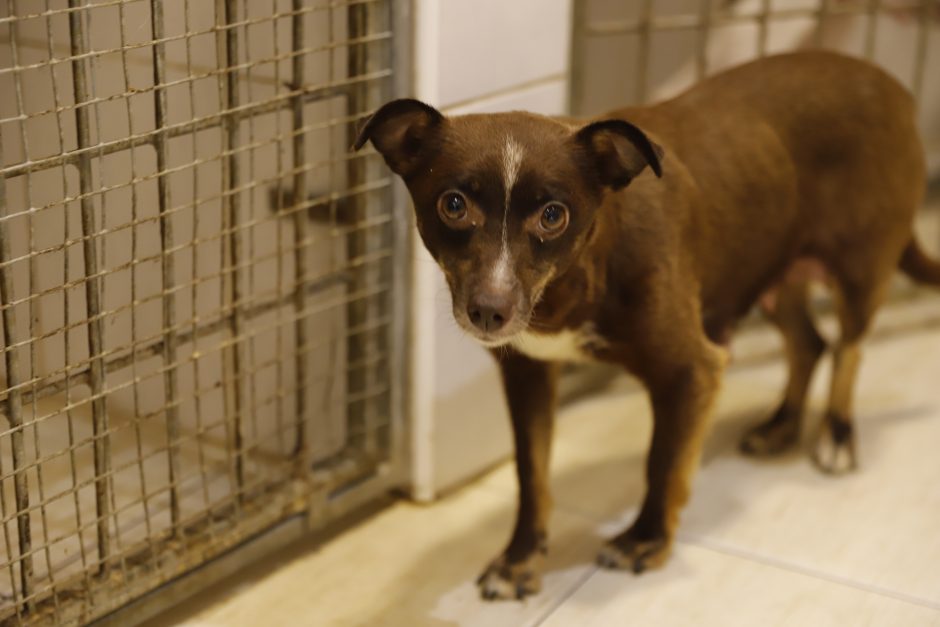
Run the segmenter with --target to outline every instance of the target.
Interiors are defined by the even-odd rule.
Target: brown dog
[[[913,99],[893,78],[871,65],[832,53],[812,52],[766,58],[714,76],[675,99],[653,106],[620,110],[587,124],[517,112],[447,118],[432,107],[413,100],[392,101],[365,123],[356,147],[370,140],[411,191],[421,238],[448,278],[457,322],[494,353],[499,362],[512,419],[520,493],[516,526],[506,550],[486,569],[479,582],[485,598],[521,597],[538,590],[550,507],[548,469],[557,361],[595,359],[620,364],[647,385],[654,413],[654,430],[647,468],[648,490],[635,523],[606,545],[599,558],[601,565],[640,571],[664,563],[685,501],[725,362],[722,348],[736,322],[759,300],[783,335],[790,372],[784,399],[768,420],[745,435],[741,448],[752,454],[773,454],[796,444],[810,375],[825,347],[807,308],[807,279],[824,275],[837,297],[841,334],[837,344],[829,407],[817,439],[814,460],[825,472],[843,472],[854,465],[851,393],[859,362],[859,345],[897,267],[918,280],[940,285],[940,265],[925,256],[912,234],[912,220],[925,188],[925,164],[915,125]]]

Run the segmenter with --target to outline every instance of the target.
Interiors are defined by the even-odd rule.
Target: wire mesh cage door
[[[0,0],[0,305],[4,356],[0,375],[0,623],[85,622],[103,615],[293,515],[323,521],[389,487],[397,478],[400,415],[406,238],[390,179],[375,152],[351,153],[355,127],[394,89],[392,0],[199,0]]]

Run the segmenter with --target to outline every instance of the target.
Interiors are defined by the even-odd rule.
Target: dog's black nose
[[[471,321],[475,326],[485,332],[495,332],[502,328],[509,320],[514,312],[512,292],[503,293],[484,291],[474,297],[468,307],[468,314]]]

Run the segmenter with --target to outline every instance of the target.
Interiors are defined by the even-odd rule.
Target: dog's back
[[[664,168],[695,188],[680,194],[686,201],[675,206],[675,221],[695,237],[687,247],[702,284],[703,302],[723,318],[739,317],[775,278],[784,276],[795,259],[813,258],[835,275],[893,271],[912,236],[912,216],[921,203],[925,182],[925,162],[916,127],[913,98],[894,78],[871,64],[838,54],[817,51],[796,53],[767,58],[715,75],[676,98],[653,106],[619,111],[614,114],[637,123],[669,148]],[[858,250],[861,241],[868,243],[864,250]]]

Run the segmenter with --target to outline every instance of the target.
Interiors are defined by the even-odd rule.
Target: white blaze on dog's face
[[[392,169],[405,180],[414,201],[418,230],[426,247],[443,270],[451,290],[454,315],[460,326],[486,346],[507,344],[529,327],[533,310],[550,281],[564,272],[576,259],[593,228],[595,212],[607,190],[622,188],[648,165],[659,175],[659,149],[637,128],[621,120],[600,121],[579,128],[542,116],[519,112],[447,118],[429,106],[414,100],[398,100],[385,105],[363,126],[356,148],[370,140]]]
[[[490,279],[495,290],[511,289],[515,283],[514,273],[508,239],[508,229],[509,211],[511,204],[512,190],[516,183],[523,158],[523,148],[511,135],[507,135],[502,147],[502,157],[501,161],[504,191],[504,202],[500,241],[500,251]]]

